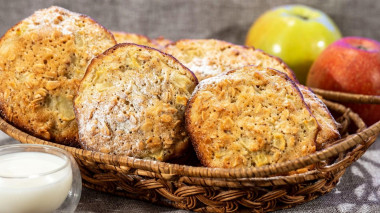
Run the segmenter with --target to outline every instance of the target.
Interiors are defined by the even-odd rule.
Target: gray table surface
[[[311,6],[319,9],[331,16],[341,30],[344,36],[361,36],[380,40],[380,1],[370,0],[328,0],[324,1],[316,0],[270,0],[264,1],[256,0],[183,0],[92,0],[0,0],[0,35],[23,18],[28,16],[38,9],[56,5],[61,6],[73,11],[87,14],[109,29],[138,33],[153,37],[162,36],[174,40],[185,38],[216,38],[243,45],[247,30],[254,20],[265,11],[275,6],[286,4],[294,4],[299,3]],[[380,139],[378,139],[360,160],[349,167],[336,188],[330,193],[308,203],[289,210],[284,210],[279,212],[380,212]],[[115,196],[88,189],[83,189],[81,200],[76,212],[188,212],[181,210],[156,206],[148,203]],[[0,144],[18,143],[0,131]]]

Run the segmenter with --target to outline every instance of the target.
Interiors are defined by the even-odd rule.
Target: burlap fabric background
[[[273,6],[292,3],[302,3],[320,9],[332,17],[341,30],[344,36],[362,36],[380,40],[380,1],[372,0],[291,1],[285,0],[280,1],[236,0],[154,0],[69,0],[65,1],[47,0],[22,1],[18,0],[0,0],[0,35],[4,34],[6,30],[25,17],[29,16],[35,10],[53,5],[61,6],[73,11],[87,14],[109,29],[138,33],[152,37],[163,36],[173,40],[184,38],[216,38],[226,40],[234,43],[243,44],[247,30],[253,21],[262,13]],[[380,212],[380,140],[379,138],[361,159],[349,168],[334,191],[316,200],[289,210],[279,212]],[[187,212],[185,211],[157,206],[144,202],[113,196],[84,188],[77,212]],[[0,132],[0,144],[18,143],[1,132]]]

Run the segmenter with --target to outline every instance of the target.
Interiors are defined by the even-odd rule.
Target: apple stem
[[[359,45],[357,46],[355,47],[361,50],[369,50],[367,48],[361,45]]]
[[[304,20],[308,20],[308,17],[301,15],[297,14],[295,15]]]

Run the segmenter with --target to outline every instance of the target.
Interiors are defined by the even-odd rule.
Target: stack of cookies
[[[236,45],[223,41],[208,39],[195,40],[187,39],[172,42],[162,37],[155,39],[133,33],[111,32],[90,18],[58,7],[50,7],[36,12],[9,30],[0,40],[0,113],[3,118],[17,127],[39,138],[66,145],[81,147],[88,150],[153,160],[166,161],[182,157],[194,149],[202,165],[210,167],[235,168],[240,167],[255,167],[282,162],[311,154],[324,145],[340,137],[336,122],[322,101],[306,87],[300,85],[289,67],[279,59],[254,48]]]
[[[73,107],[73,99],[86,70],[87,66],[93,57],[100,54],[117,43],[109,31],[89,17],[57,7],[37,11],[31,16],[23,20],[6,32],[0,41],[0,109],[2,117],[19,128],[37,137],[66,145],[79,146],[78,129]]]

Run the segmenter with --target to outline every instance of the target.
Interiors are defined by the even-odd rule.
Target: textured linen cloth
[[[216,38],[243,45],[248,28],[256,18],[265,11],[275,6],[286,4],[304,4],[324,11],[334,20],[344,36],[361,36],[380,40],[380,1],[370,0],[332,0],[328,1],[312,0],[269,0],[265,1],[255,0],[144,0],[37,0],[30,1],[13,0],[0,0],[0,35],[4,34],[7,30],[22,19],[30,15],[36,10],[54,5],[61,6],[70,10],[88,15],[109,29],[143,34],[153,38],[161,36],[174,40],[185,38]],[[337,187],[330,193],[315,200],[288,210],[278,211],[282,212],[380,212],[380,160],[380,138],[379,138],[362,157],[347,170]],[[131,212],[135,213],[150,212],[188,212],[183,210],[158,206],[145,202],[111,195],[84,188],[80,202],[76,212],[84,213],[97,212]],[[17,142],[0,131],[0,145]]]

